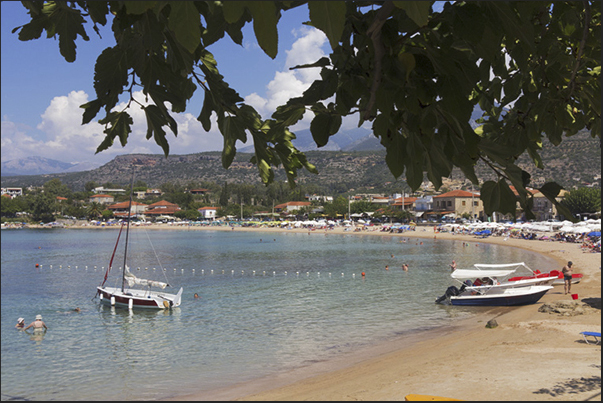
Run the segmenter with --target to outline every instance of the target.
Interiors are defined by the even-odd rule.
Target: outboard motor
[[[459,290],[457,287],[453,286],[449,286],[451,287],[448,287],[444,295],[436,299],[435,303],[446,303],[442,301],[448,301],[450,296],[456,296],[460,294],[462,290],[463,289]],[[463,288],[464,284],[463,286],[460,288]]]

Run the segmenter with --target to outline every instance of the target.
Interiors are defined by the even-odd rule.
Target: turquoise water
[[[50,229],[46,230],[2,230],[1,251],[2,400],[132,400],[153,399],[214,389],[269,375],[276,372],[339,356],[353,350],[401,337],[406,333],[445,325],[459,317],[470,314],[472,309],[437,305],[433,302],[451,284],[448,265],[454,258],[460,268],[479,263],[526,262],[531,268],[547,269],[553,262],[523,250],[473,242],[465,247],[460,241],[418,240],[401,236],[367,236],[314,233],[265,233],[181,230],[151,231],[131,238],[130,268],[137,276],[161,280],[165,272],[174,292],[184,286],[182,307],[170,311],[133,311],[99,305],[94,288],[101,283],[119,231],[113,229],[95,230]],[[40,313],[50,330],[43,336],[30,335],[13,328],[18,317],[25,317],[27,325]],[[123,264],[122,256],[116,255],[114,268]],[[401,270],[402,262],[410,266],[408,273]],[[81,307],[81,313],[72,312],[75,307]]]

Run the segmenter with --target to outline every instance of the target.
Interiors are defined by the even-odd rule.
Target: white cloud
[[[37,139],[27,133],[35,130],[6,120],[2,120],[2,161],[40,155],[48,158],[66,162],[95,162],[101,164],[113,159],[117,155],[133,153],[162,154],[163,150],[152,139],[146,140],[146,120],[143,109],[134,105],[127,110],[134,122],[126,147],[122,147],[118,138],[110,148],[95,155],[96,150],[105,137],[103,126],[94,121],[85,125],[81,125],[83,110],[78,106],[88,102],[88,95],[83,91],[72,91],[66,96],[59,96],[52,99],[49,106],[41,116],[42,120],[36,127],[43,134],[44,140]],[[205,151],[221,150],[223,140],[216,128],[207,134],[192,113],[172,114],[178,125],[178,134],[176,138],[169,128],[165,127],[171,154],[186,154]],[[133,95],[144,105],[144,96],[140,91]],[[114,109],[121,110],[125,107],[125,103],[121,103]],[[96,118],[104,116],[103,110]]]
[[[98,154],[94,153],[105,137],[104,127],[95,120],[85,126],[81,124],[83,111],[79,106],[89,101],[89,95],[82,90],[54,97],[42,115],[40,123],[34,128],[16,123],[4,118],[2,122],[1,151],[2,162],[29,156],[41,156],[66,162],[89,162],[101,164],[108,162],[117,155],[136,153],[163,154],[163,150],[155,143],[154,139],[146,140],[146,120],[143,110],[137,106],[131,106],[128,110],[134,121],[126,147],[122,147],[117,138],[112,147]],[[278,106],[284,104],[289,98],[301,95],[319,75],[320,68],[289,70],[290,67],[314,62],[326,54],[321,47],[328,43],[326,36],[319,30],[309,27],[303,27],[292,32],[297,38],[288,52],[283,71],[277,71],[268,85],[264,96],[254,93],[247,95],[244,100],[255,108],[264,118],[268,118]],[[178,135],[175,137],[169,128],[165,127],[171,154],[187,154],[199,152],[221,150],[223,146],[223,139],[217,128],[214,115],[212,118],[212,130],[207,134],[194,116],[190,113],[172,114],[178,125]],[[293,130],[300,130],[308,127],[313,114],[308,112],[302,121],[295,126]],[[141,104],[145,103],[143,94],[138,92],[133,95]],[[102,109],[97,116],[97,120],[105,116]],[[120,111],[126,105],[122,103],[115,108]],[[245,145],[249,145],[253,142],[249,140]]]
[[[326,55],[322,48],[327,42],[327,38],[322,31],[309,27],[303,27],[292,32],[298,38],[292,45],[291,49],[286,51],[287,55],[283,71],[277,71],[273,79],[266,87],[267,91],[265,97],[253,93],[245,97],[245,102],[251,105],[265,118],[270,117],[277,107],[287,102],[290,98],[300,96],[311,84],[315,80],[320,78],[320,68],[313,68],[290,70],[290,67],[312,63]],[[305,113],[303,125],[308,128],[312,113]]]
[[[40,142],[35,139],[31,136],[27,134],[28,129],[31,129],[7,120],[5,117],[1,124],[1,133],[2,133],[0,145],[1,159],[4,161],[23,158],[29,156],[42,154],[39,146]]]

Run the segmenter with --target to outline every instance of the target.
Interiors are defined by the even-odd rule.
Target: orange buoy
[[[365,272],[363,272],[361,273],[363,277],[365,276]]]
[[[39,267],[39,263],[38,265],[36,262],[35,267]]]

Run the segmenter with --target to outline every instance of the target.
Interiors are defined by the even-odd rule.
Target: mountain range
[[[373,151],[384,150],[378,139],[372,135],[370,130],[362,128],[358,128],[340,132],[331,137],[327,145],[321,148],[317,147],[313,139],[309,129],[296,132],[296,138],[293,142],[296,147],[302,152],[313,151]],[[86,171],[98,168],[100,165],[86,162],[76,163],[70,163],[37,156],[33,156],[20,159],[11,160],[1,163],[1,176],[44,175]],[[254,151],[253,145],[238,148],[238,152],[245,153],[250,153]]]
[[[205,182],[218,184],[231,183],[251,184],[260,183],[257,167],[250,162],[252,154],[240,148],[228,170],[222,168],[221,152],[209,152],[181,155],[171,155],[167,158],[160,154],[132,154],[119,156],[98,168],[79,172],[72,172],[78,167],[73,164],[55,165],[71,172],[13,176],[5,176],[3,164],[1,181],[3,187],[17,187],[40,186],[55,177],[75,191],[81,191],[88,182],[100,184],[108,183],[126,186],[129,182],[133,165],[136,165],[136,179],[145,182],[147,186],[154,188],[167,183],[193,187]],[[296,146],[305,151],[308,160],[317,167],[319,175],[311,174],[302,169],[298,172],[297,183],[301,185],[314,185],[327,188],[334,194],[352,189],[356,191],[375,192],[397,182],[385,164],[385,150],[372,134],[365,135],[361,129],[346,136],[336,135],[331,138],[328,145],[317,151],[315,147],[310,149],[313,143],[310,132],[297,132]],[[558,146],[554,146],[546,140],[540,153],[544,164],[544,169],[536,168],[526,153],[518,158],[518,165],[531,174],[530,186],[541,187],[545,182],[554,181],[566,188],[589,185],[600,186],[601,170],[601,158],[600,139],[591,137],[589,132],[584,131],[566,139]],[[482,163],[477,163],[476,174],[481,181],[496,180],[494,172]],[[467,183],[460,169],[455,168],[446,180],[451,182],[447,186],[452,188]],[[275,169],[275,183],[283,182],[287,179],[281,166]],[[45,159],[40,159],[47,164],[42,166],[53,166]]]
[[[39,156],[31,156],[25,158],[7,161],[1,163],[1,176],[8,176],[31,175],[41,175],[55,173],[79,172],[96,168],[99,166],[87,162],[77,163],[69,163],[43,157]]]

